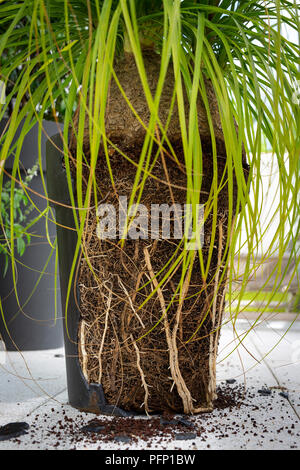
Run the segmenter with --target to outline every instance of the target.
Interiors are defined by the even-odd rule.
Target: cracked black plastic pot
[[[73,210],[67,206],[71,206],[66,173],[63,167],[63,144],[59,133],[48,140],[46,147],[47,183],[49,199],[56,202],[51,202],[56,214],[56,223],[60,278],[62,310],[66,317],[64,323],[64,330],[66,365],[69,402],[72,406],[83,411],[119,416],[130,416],[134,414],[125,411],[113,405],[107,405],[101,384],[87,383],[82,372],[78,356],[78,342],[77,335],[80,316],[80,300],[77,287],[72,279],[72,286],[66,308],[67,295],[71,269],[77,243]],[[76,292],[77,299],[73,293]]]

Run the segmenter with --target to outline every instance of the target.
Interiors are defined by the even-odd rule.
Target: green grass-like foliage
[[[272,225],[271,243],[263,255],[265,260],[276,253],[278,260],[274,268],[271,293],[280,292],[287,268],[282,262],[288,246],[295,273],[299,265],[296,243],[299,232],[299,199],[300,107],[295,97],[295,83],[299,78],[299,45],[288,40],[280,33],[286,25],[299,34],[299,5],[290,1],[245,1],[217,0],[212,1],[148,0],[21,0],[17,2],[0,1],[0,52],[1,58],[0,79],[5,82],[8,90],[6,104],[0,107],[0,120],[14,99],[9,128],[1,138],[0,169],[11,150],[15,152],[12,187],[16,184],[21,146],[26,134],[37,121],[41,124],[39,142],[42,134],[42,119],[48,116],[64,122],[65,161],[72,204],[83,209],[74,213],[78,235],[77,255],[84,228],[90,193],[95,190],[94,172],[100,145],[104,146],[108,168],[109,158],[104,118],[109,82],[114,75],[114,58],[123,53],[124,44],[134,55],[151,116],[130,200],[138,204],[147,179],[152,176],[149,161],[157,127],[167,143],[166,131],[158,120],[158,107],[168,63],[172,61],[176,81],[174,96],[179,108],[181,133],[187,172],[186,202],[194,205],[198,204],[202,178],[197,177],[201,163],[201,142],[195,110],[198,95],[206,102],[205,77],[211,80],[218,102],[227,153],[229,195],[233,188],[233,172],[237,175],[239,216],[234,218],[233,197],[229,197],[229,233],[223,262],[229,263],[229,283],[228,294],[230,315],[234,323],[242,308],[240,303],[246,291],[247,281],[255,270],[258,250],[275,216],[279,214],[279,222]],[[262,226],[262,169],[266,158],[262,151],[267,146],[271,160],[279,170],[278,185],[279,202],[274,203],[268,226]],[[154,43],[161,57],[161,71],[155,97],[150,92],[142,56],[141,39]],[[73,193],[69,168],[68,129],[73,126],[74,111],[80,103],[80,117],[77,132],[77,201]],[[207,277],[213,249],[219,187],[215,177],[205,210],[205,219],[211,212],[214,216],[213,233],[208,262],[205,266],[199,249],[200,267],[203,279]],[[86,197],[82,189],[81,168],[86,159],[82,140],[85,114],[90,117],[90,176]],[[157,278],[161,287],[178,263],[182,265],[182,284],[195,258],[192,252],[184,249]],[[241,250],[248,252],[238,291],[233,292],[233,281],[237,274],[232,260],[239,262]],[[246,187],[240,160],[243,146],[251,167],[250,176]],[[190,103],[189,123],[185,121],[183,106],[184,88]],[[12,257],[17,230],[11,227],[9,244]],[[13,145],[12,139],[22,119],[26,119],[20,136]],[[10,211],[13,216],[16,202],[10,198]],[[246,242],[241,239],[241,227],[246,231]],[[53,218],[50,208],[43,216]],[[0,191],[4,190],[1,172],[0,177]],[[216,163],[216,149],[213,144],[213,157]],[[25,185],[25,191],[30,199],[30,190]],[[235,121],[239,129],[238,137],[235,131]],[[120,152],[120,158],[128,157]]]

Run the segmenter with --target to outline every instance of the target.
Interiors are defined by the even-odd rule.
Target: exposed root
[[[119,276],[118,277],[118,282],[119,284],[122,288],[125,293],[128,300],[131,308],[134,314],[138,320],[144,330],[145,326],[137,312],[135,308],[134,307],[132,300],[127,290],[121,280]]]
[[[112,291],[110,290],[108,299],[106,312],[105,317],[105,323],[103,332],[99,351],[98,355],[99,369],[98,383],[101,384],[102,378],[102,355],[105,339],[106,334],[108,326],[108,320],[112,297]]]
[[[184,298],[186,293],[186,281],[184,284],[184,288],[183,299],[181,300],[176,313],[176,322],[171,335],[164,297],[154,274],[149,254],[146,246],[144,250],[145,261],[151,278],[155,288],[157,289],[157,293],[159,298],[163,314],[166,337],[169,350],[170,367],[172,378],[173,379],[183,403],[184,413],[194,413],[193,401],[190,393],[182,376],[179,365],[177,344],[176,343],[176,338],[180,315]]]
[[[88,361],[88,357],[85,346],[85,328],[86,324],[84,320],[81,320],[80,325],[80,339],[80,343],[82,362],[82,371],[84,376],[87,381],[88,379],[88,372],[87,367]]]
[[[123,245],[114,240],[100,240],[97,236],[97,221],[96,208],[89,211],[83,241],[85,257],[81,258],[78,274],[81,318],[78,334],[80,364],[89,383],[101,383],[107,402],[127,410],[141,411],[141,405],[145,413],[166,411],[192,413],[209,411],[214,396],[216,352],[224,302],[224,265],[220,266],[226,244],[219,242],[227,237],[227,211],[218,207],[216,234],[215,240],[211,239],[213,220],[211,213],[206,220],[202,253],[205,264],[213,242],[213,250],[207,277],[202,279],[199,256],[196,251],[187,271],[183,275],[182,248],[178,240],[163,238],[160,227],[159,239],[125,240]],[[169,204],[185,201],[185,175],[162,154],[153,171],[159,179],[148,178],[141,200],[150,214],[151,204]],[[118,214],[119,202],[118,196],[129,195],[136,175],[135,170],[116,155],[111,161],[117,195],[113,192],[107,195],[106,203],[112,204]],[[100,188],[104,194],[110,183],[110,177],[100,159],[95,174]],[[211,174],[205,169],[203,180],[203,192],[200,203],[204,203],[211,186]],[[133,160],[139,156],[137,148],[131,149],[125,150]],[[168,277],[163,286],[159,284],[171,267]],[[174,187],[170,190],[171,181],[176,181],[181,189]],[[163,175],[169,184],[163,185],[159,182]],[[212,158],[208,157],[206,163],[208,167],[212,166]],[[220,178],[224,175],[220,166]],[[159,228],[163,221],[160,215]]]
[[[147,383],[145,377],[145,375],[141,366],[140,356],[140,352],[134,340],[132,335],[130,335],[132,342],[136,351],[137,359],[137,367],[140,373],[142,384],[144,388],[145,392],[144,402],[142,403],[141,408],[143,405],[147,415],[149,414],[149,408],[148,404],[149,392]]]

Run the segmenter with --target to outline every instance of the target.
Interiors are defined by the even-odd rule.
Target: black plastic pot
[[[80,317],[80,301],[79,292],[76,285],[74,287],[74,277],[72,280],[72,285],[66,310],[66,301],[71,269],[74,258],[77,242],[77,233],[75,229],[74,216],[72,209],[67,207],[71,205],[66,174],[62,164],[63,158],[61,136],[58,134],[51,138],[52,142],[48,141],[46,145],[47,180],[48,194],[49,198],[60,204],[51,203],[55,207],[57,227],[56,225],[58,248],[61,294],[62,306],[62,311],[66,314],[67,322],[64,322],[64,330],[66,362],[69,403],[74,407],[81,410],[96,413],[101,413],[118,416],[130,416],[136,413],[129,413],[115,406],[107,404],[105,398],[101,384],[88,384],[82,372],[79,361],[78,354],[78,328]],[[73,295],[75,291],[77,298]]]
[[[54,293],[55,283],[55,254],[54,250],[43,275],[41,273],[51,253],[51,248],[46,237],[45,219],[43,218],[30,230],[39,237],[32,236],[30,245],[26,249],[22,257],[16,256],[17,286],[18,299],[22,308],[19,307],[13,282],[11,266],[3,278],[4,264],[4,256],[0,256],[0,296],[6,324],[10,333],[8,333],[0,315],[0,333],[4,341],[7,350],[41,350],[63,347],[63,336],[61,306],[58,300],[57,305],[57,318],[55,322],[55,297]],[[24,170],[32,167],[38,158],[38,127],[36,124],[25,137],[20,156],[21,166]],[[38,193],[44,193],[41,176],[39,173],[30,183],[30,187]],[[49,136],[57,131],[57,125],[53,122],[43,121],[43,127]],[[31,197],[39,209],[43,210],[46,206],[46,200],[32,193]],[[43,133],[42,142],[43,170],[46,170],[45,157],[45,149],[46,137]],[[13,154],[7,158],[5,169],[10,173],[13,165]],[[48,227],[51,239],[55,240],[55,223],[49,222]],[[0,134],[7,123],[4,119],[0,124]],[[35,210],[30,214],[30,218],[36,217],[39,213]],[[16,140],[22,128],[22,123],[13,139]],[[59,280],[56,286],[58,290],[57,297],[59,301]],[[34,287],[39,279],[38,283],[33,293]]]

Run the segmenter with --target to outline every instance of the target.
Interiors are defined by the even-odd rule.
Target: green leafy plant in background
[[[12,191],[11,182],[9,179],[3,186],[1,194],[1,225],[0,252],[5,259],[3,275],[5,276],[8,268],[10,259],[9,242],[11,238],[11,226],[13,225],[14,228],[16,249],[19,256],[23,255],[27,246],[31,240],[31,235],[28,226],[29,223],[28,218],[33,209],[33,206],[28,204],[28,199],[22,187],[14,187],[13,194]],[[28,185],[33,178],[37,174],[38,166],[36,163],[32,168],[27,170],[27,174],[23,180],[23,184]],[[11,219],[10,204],[11,199],[14,199],[13,216]]]
[[[269,277],[261,287],[262,292],[272,277],[271,299],[281,291],[289,265],[296,259],[294,273],[298,268],[296,242],[299,231],[299,198],[300,108],[293,98],[295,81],[299,80],[299,44],[286,39],[282,34],[282,27],[286,26],[299,33],[298,5],[289,1],[233,1],[229,0],[201,1],[73,0],[23,0],[15,4],[5,1],[0,3],[0,21],[3,32],[0,42],[0,54],[15,50],[14,59],[1,64],[1,80],[14,83],[0,112],[2,117],[11,100],[15,100],[9,127],[1,139],[1,166],[5,160],[14,135],[21,120],[25,119],[22,134],[14,145],[15,151],[12,185],[13,192],[23,138],[34,124],[50,113],[55,121],[64,115],[64,161],[78,238],[68,288],[66,310],[71,293],[73,276],[77,271],[77,255],[81,253],[82,263],[90,272],[110,311],[111,293],[103,284],[93,265],[86,242],[91,205],[95,207],[101,198],[96,172],[99,161],[109,174],[111,194],[118,189],[112,166],[113,154],[135,166],[136,171],[130,194],[130,204],[141,202],[145,191],[155,176],[154,168],[157,161],[169,155],[180,166],[174,142],[170,141],[168,132],[172,125],[172,109],[178,109],[178,132],[186,177],[185,202],[192,205],[193,229],[198,223],[196,207],[204,184],[201,174],[206,149],[197,109],[198,101],[202,99],[207,115],[210,144],[209,152],[213,163],[212,184],[205,202],[204,221],[211,224],[207,253],[201,249],[189,250],[184,236],[161,271],[153,273],[145,251],[149,279],[137,289],[152,288],[139,305],[132,307],[136,314],[151,304],[154,295],[159,301],[160,317],[141,334],[127,338],[134,355],[147,336],[155,335],[172,310],[186,301],[191,275],[195,269],[202,276],[198,294],[203,296],[215,283],[216,287],[199,317],[199,323],[182,348],[196,341],[201,328],[215,309],[219,290],[226,280],[230,319],[234,327],[238,318],[249,278],[255,274],[259,264],[276,254],[277,262]],[[145,132],[138,159],[134,161],[128,151],[108,130],[112,85],[135,117],[138,128]],[[278,202],[273,204],[267,228],[261,219],[263,204],[262,172],[267,157],[278,167]],[[117,67],[127,53],[133,59],[135,74],[139,79],[146,111],[144,115],[136,111],[134,98],[130,100],[123,89],[133,76],[121,79],[123,69]],[[219,198],[223,188],[228,188],[225,243],[217,267],[212,268],[212,259],[221,236],[218,215]],[[173,380],[184,403],[184,412],[196,412],[191,397],[176,373],[171,367]],[[167,82],[173,83],[173,93],[166,120],[160,118],[160,101]],[[158,68],[154,93],[145,58],[147,49],[156,57]],[[226,153],[225,169],[219,182],[217,174],[219,152],[217,141],[220,136]],[[181,275],[174,289],[174,296],[165,303],[162,293],[178,269]],[[272,233],[268,248],[258,260],[258,253],[263,239],[271,228]],[[167,185],[172,188],[176,183],[167,177],[171,165],[167,159],[166,170]],[[16,231],[10,230],[10,246],[13,257]],[[249,177],[245,178],[243,163],[245,155],[250,166]],[[251,327],[255,326],[269,304],[268,300]],[[241,251],[248,253],[241,273]],[[290,255],[287,265],[282,262],[289,246]],[[218,323],[206,336],[217,332],[220,327]],[[172,324],[176,349],[179,340]],[[219,126],[214,122],[214,111],[219,117]],[[10,200],[10,212],[14,213],[14,201]],[[266,147],[269,151],[269,158],[262,152]],[[127,221],[129,226],[133,217],[131,213]],[[248,333],[238,338],[240,344]],[[12,79],[17,68],[21,73]],[[243,227],[247,238],[240,236]],[[123,293],[132,300],[120,283]],[[184,321],[180,318],[180,328],[184,328]],[[53,218],[50,208],[46,217]],[[142,384],[146,390],[147,376]],[[212,389],[208,402],[215,393]]]

